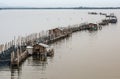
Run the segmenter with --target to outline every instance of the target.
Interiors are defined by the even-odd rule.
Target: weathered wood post
[[[20,60],[20,56],[19,52],[20,54],[19,48],[17,51],[17,55],[16,60],[17,58],[16,62],[17,66],[19,66]]]
[[[14,61],[15,55],[14,50],[11,54],[11,61],[10,62],[12,63],[10,63],[12,67]]]

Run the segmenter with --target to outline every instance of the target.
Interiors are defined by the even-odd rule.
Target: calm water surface
[[[116,16],[117,15],[118,19],[118,23],[113,25],[111,24],[102,28],[103,29],[95,32],[83,31],[74,33],[69,37],[53,44],[51,45],[54,47],[55,51],[55,55],[52,57],[48,57],[46,61],[34,60],[33,57],[28,58],[22,65],[19,69],[9,69],[9,67],[0,67],[0,79],[52,79],[120,79],[120,35],[119,37],[120,31],[120,25],[119,21],[120,15],[119,16],[120,10],[94,10],[97,12],[104,12],[109,13],[114,12]],[[45,30],[59,26],[65,26],[82,23],[83,22],[98,22],[104,17],[96,15],[89,15],[86,13],[93,10],[41,10],[19,10],[13,10],[11,11],[7,10],[5,11],[0,11],[0,16],[1,32],[0,37],[1,40],[5,40],[7,37],[10,40],[13,35],[23,35],[27,33],[27,34],[35,32],[39,32],[41,30]],[[8,31],[3,31],[6,29]],[[0,41],[3,42],[5,41]]]

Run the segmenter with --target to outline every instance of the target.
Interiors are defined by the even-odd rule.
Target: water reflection
[[[11,69],[11,79],[20,79],[20,77],[22,73],[21,74],[22,69],[20,66],[19,68],[17,67],[18,68],[14,67],[12,68]]]
[[[67,42],[65,41],[69,41],[72,37],[72,35],[69,36],[65,38],[55,42],[49,45],[54,47],[58,46],[62,46],[60,45]],[[55,54],[55,53],[54,52],[54,54]]]
[[[40,75],[45,74],[47,73],[45,73],[48,63],[48,59],[51,63],[53,60],[53,56],[51,57],[47,57],[43,60],[44,59],[40,57],[42,56],[33,56],[29,57],[20,67],[13,67],[9,69],[11,70],[9,70],[11,73],[11,79],[22,79],[22,77],[23,77],[25,72],[29,72],[30,74],[34,72],[39,72]],[[43,77],[42,77],[39,79],[48,79]],[[24,66],[25,65],[27,66]]]
[[[89,32],[89,36],[93,37],[97,35],[98,31],[87,31]]]
[[[47,59],[47,57],[43,58],[39,56],[32,56],[32,61],[31,66],[41,66],[39,68],[39,70],[44,71],[45,71],[46,68],[48,64]],[[35,70],[38,70],[38,68],[35,67]]]

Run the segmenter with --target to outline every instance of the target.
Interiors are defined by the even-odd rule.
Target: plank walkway
[[[64,27],[63,29],[63,26],[61,30],[61,28],[51,29],[51,31],[53,32],[48,33],[48,31],[46,32],[36,33],[29,35],[25,37],[20,37],[17,39],[17,43],[15,39],[13,42],[13,39],[10,43],[3,45],[0,46],[0,47],[2,50],[2,52],[0,54],[0,65],[5,65],[5,64],[13,66],[19,66],[29,55],[27,51],[26,50],[26,46],[32,46],[36,44],[41,43],[49,44],[65,38],[66,37],[67,37],[74,32],[79,31],[85,31],[83,30],[94,31],[101,30],[103,26],[107,25],[111,23],[117,23],[117,18],[115,18],[117,16],[114,16],[114,18],[111,18],[111,16],[109,15],[110,18],[109,19],[106,19],[106,18],[100,22],[96,24],[92,23],[88,23],[78,24],[72,26]],[[54,32],[56,33],[51,33]]]

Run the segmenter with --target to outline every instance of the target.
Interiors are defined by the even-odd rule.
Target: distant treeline
[[[52,7],[45,7],[41,8],[37,7],[4,7],[0,8],[1,10],[4,9],[2,10],[7,9],[120,9],[120,7],[54,7],[56,8]]]

